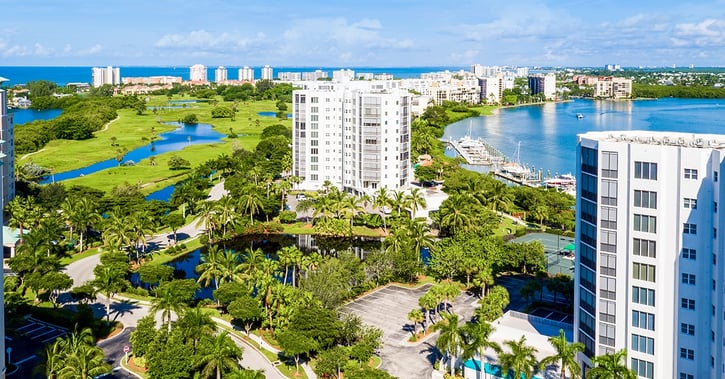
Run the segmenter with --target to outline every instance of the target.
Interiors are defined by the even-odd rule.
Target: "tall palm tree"
[[[503,373],[507,373],[512,370],[515,378],[523,377],[527,379],[532,378],[534,369],[538,367],[535,356],[537,349],[526,345],[526,339],[524,335],[518,340],[510,340],[504,341],[504,345],[508,346],[510,352],[503,352],[498,355],[499,361],[501,365]]]
[[[420,308],[413,308],[408,314],[408,320],[410,320],[413,324],[413,329],[414,327],[413,334],[415,336],[417,336],[417,328],[418,324],[423,322],[425,319],[425,315],[424,317],[423,313]]]
[[[224,331],[213,337],[204,337],[201,344],[200,354],[196,363],[196,367],[201,368],[201,374],[202,378],[211,378],[215,376],[217,379],[221,379],[222,373],[240,368],[238,362],[242,355],[242,349],[231,340],[227,331]]]
[[[7,208],[9,215],[9,225],[12,227],[17,227],[19,230],[19,237],[22,241],[24,230],[31,226],[39,218],[42,213],[40,206],[36,202],[34,196],[22,197],[18,196],[8,203]]]
[[[621,349],[612,354],[607,354],[594,357],[592,360],[594,367],[589,370],[586,375],[587,379],[636,379],[637,377],[636,373],[626,366],[627,353],[627,349]]]
[[[578,353],[583,352],[585,347],[583,343],[579,342],[569,344],[563,330],[560,329],[559,335],[547,338],[549,342],[557,353],[546,357],[540,362],[540,369],[543,370],[548,366],[554,364],[559,364],[561,369],[560,378],[566,378],[566,371],[568,370],[571,375],[571,378],[579,378],[581,370],[576,358]]]
[[[412,218],[415,220],[416,212],[419,208],[423,208],[427,207],[426,200],[420,188],[415,187],[411,191],[407,196],[407,201],[410,205],[410,207],[412,214]]]
[[[188,307],[184,302],[179,299],[177,294],[176,294],[171,286],[167,285],[160,285],[156,290],[155,296],[150,310],[155,313],[161,312],[161,318],[166,321],[168,330],[171,333],[171,319],[173,312],[180,316]]]
[[[104,223],[103,232],[103,239],[106,244],[114,248],[119,250],[124,247],[131,245],[133,240],[131,226],[127,221],[127,219],[121,216],[120,210],[117,209],[111,212],[110,212]]]
[[[77,227],[79,234],[79,251],[84,251],[84,236],[88,229],[101,222],[102,218],[98,212],[97,205],[91,200],[86,197],[83,197],[75,202],[74,212],[72,214],[72,218],[71,222]]]
[[[110,322],[110,305],[113,294],[120,292],[129,285],[125,277],[126,273],[120,265],[106,264],[95,266],[94,271],[95,277],[92,282],[94,288],[105,296],[106,300],[106,314],[107,322]]]
[[[490,336],[495,330],[490,323],[479,319],[477,322],[469,322],[463,327],[464,331],[464,347],[463,358],[466,359],[473,358],[477,352],[482,365],[485,358],[485,350],[489,348],[499,353],[501,352],[501,347],[495,342],[490,340]]]
[[[186,338],[192,339],[194,349],[196,350],[199,340],[204,336],[212,336],[216,330],[216,324],[208,313],[204,312],[203,308],[198,306],[193,308],[188,309],[178,321],[178,325],[179,325]]]
[[[408,231],[413,250],[416,254],[419,261],[420,259],[420,253],[423,248],[432,248],[435,243],[435,240],[433,236],[429,234],[429,227],[425,221],[416,221],[414,220],[409,222],[406,228]]]
[[[436,347],[447,354],[449,358],[451,376],[453,376],[455,372],[456,361],[459,354],[460,349],[463,344],[463,338],[464,336],[462,328],[458,324],[459,320],[457,314],[453,313],[445,313],[442,321],[433,325],[430,330],[441,332],[436,343]]]
[[[411,202],[407,195],[402,191],[394,191],[391,200],[392,207],[396,210],[398,218],[400,217],[403,211],[411,208]]]
[[[111,366],[104,361],[104,353],[101,348],[93,345],[84,344],[68,354],[64,361],[64,367],[58,373],[58,378],[63,379],[67,378],[80,379],[89,379],[98,377],[100,375],[107,373],[111,370]]]
[[[216,245],[210,245],[206,253],[202,253],[200,259],[200,264],[195,267],[195,271],[200,274],[197,280],[201,285],[208,286],[213,283],[215,289],[219,289],[220,280],[223,273],[223,268],[221,264],[221,255],[222,253]]]
[[[46,345],[42,353],[40,365],[36,366],[34,369],[34,374],[44,374],[49,379],[56,379],[58,376],[58,372],[63,368],[64,364],[63,360],[64,356],[64,348],[67,343],[67,339],[57,338],[53,344]]]
[[[218,209],[216,205],[216,201],[208,201],[201,201],[199,208],[199,218],[195,226],[198,228],[203,227],[205,230],[209,241],[213,241],[215,232],[217,227],[217,220],[216,216],[218,211]]]
[[[440,226],[449,228],[453,234],[463,231],[470,230],[472,227],[472,217],[469,212],[470,207],[464,196],[466,195],[456,195],[451,196],[445,201],[441,205],[439,213],[440,217]]]
[[[261,266],[264,261],[266,257],[264,252],[260,249],[253,249],[247,248],[242,255],[242,261],[240,264],[240,271],[249,277],[253,275],[259,266]]]
[[[137,259],[138,261],[138,250],[141,249],[142,253],[145,253],[146,243],[146,236],[153,233],[155,229],[153,216],[146,210],[141,210],[130,215],[127,222],[129,223],[132,236],[136,245]]]
[[[249,214],[251,223],[255,222],[254,221],[254,215],[258,213],[262,210],[263,205],[261,195],[256,191],[247,191],[238,198],[240,207],[243,213]]]
[[[391,199],[386,187],[382,187],[377,190],[374,195],[373,206],[374,208],[378,209],[379,212],[383,221],[384,230],[387,234],[387,230],[385,214],[385,208],[391,206]]]

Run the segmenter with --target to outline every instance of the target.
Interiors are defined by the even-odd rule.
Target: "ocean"
[[[0,76],[10,80],[3,85],[9,86],[26,83],[30,81],[41,80],[48,80],[63,86],[68,83],[84,82],[89,84],[92,80],[92,66],[70,66],[66,67],[60,66],[0,66]],[[318,70],[326,71],[331,78],[332,71],[342,69],[352,69],[356,73],[391,74],[396,78],[412,78],[419,77],[421,73],[436,72],[447,70],[451,71],[468,70],[468,67],[455,67],[440,66],[436,67],[273,67],[275,78],[278,72],[312,72]],[[162,67],[120,66],[120,72],[121,78],[128,77],[167,76],[178,76],[185,80],[189,80],[190,68],[185,66],[171,67]],[[238,67],[226,67],[228,71],[228,79],[233,80],[238,78]],[[210,81],[214,79],[214,71],[216,67],[207,66],[207,74]],[[261,67],[254,67],[255,78],[261,77]]]

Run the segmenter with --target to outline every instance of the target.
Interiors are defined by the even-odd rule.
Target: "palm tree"
[[[242,349],[231,340],[227,331],[224,331],[211,338],[207,336],[203,338],[200,351],[201,352],[196,363],[197,367],[201,368],[201,376],[204,378],[210,378],[214,376],[218,379],[222,378],[222,372],[230,371],[239,368],[238,360],[242,357]]]
[[[425,248],[432,248],[435,243],[434,237],[429,234],[429,228],[425,221],[410,221],[406,227],[412,246],[413,250],[416,254],[418,260],[420,261],[420,253]]]
[[[540,363],[540,369],[543,370],[549,365],[560,364],[561,371],[560,378],[566,378],[566,371],[568,370],[572,378],[579,378],[581,370],[576,358],[578,353],[583,352],[585,347],[583,343],[579,342],[569,344],[563,331],[561,328],[559,334],[560,335],[549,337],[548,340],[556,352],[556,353],[543,359]]]
[[[250,214],[250,222],[253,223],[254,221],[254,215],[262,210],[263,205],[261,197],[257,191],[248,191],[243,194],[238,199],[241,210],[246,214]]]
[[[79,236],[79,252],[84,250],[84,240],[83,238],[89,227],[92,227],[102,220],[101,216],[98,212],[97,205],[91,200],[83,196],[81,199],[75,202],[71,222],[78,228]]]
[[[89,379],[105,373],[110,372],[111,366],[104,362],[104,354],[102,349],[94,345],[95,342],[90,329],[86,328],[79,332],[75,331],[71,336],[61,340],[56,340],[57,348],[53,347],[53,353],[57,354],[54,359],[58,358],[57,365],[61,365],[54,370],[54,376],[60,379],[71,378]],[[54,364],[49,364],[46,360],[46,373]],[[47,354],[46,358],[51,358]]]
[[[132,236],[131,238],[132,231],[130,226],[126,219],[120,216],[120,209],[113,210],[115,211],[110,212],[108,217],[105,221],[103,231],[103,239],[106,244],[119,250],[124,247],[132,245]]]
[[[451,196],[445,201],[441,205],[439,213],[440,217],[440,226],[449,228],[453,234],[471,229],[472,227],[472,218],[469,212],[470,206],[463,195],[456,195]]]
[[[637,377],[636,373],[627,367],[626,363],[627,353],[627,349],[622,349],[612,354],[608,354],[597,356],[592,359],[592,362],[595,366],[588,371],[586,375],[587,379],[636,379]]]
[[[391,199],[389,194],[387,191],[386,187],[381,187],[374,193],[373,207],[378,209],[382,219],[383,223],[384,230],[387,234],[387,230],[385,214],[385,208],[391,205]]]
[[[410,205],[412,214],[412,218],[415,219],[417,208],[423,208],[428,207],[424,196],[420,188],[415,187],[411,191],[407,196],[407,201]]]
[[[146,210],[141,210],[130,215],[127,221],[130,226],[130,230],[136,244],[137,261],[138,259],[138,249],[141,248],[142,252],[145,253],[146,243],[146,236],[154,232],[154,220],[151,214]]]
[[[253,249],[247,248],[243,254],[242,264],[240,262],[240,271],[244,273],[249,277],[253,275],[258,267],[262,265],[266,257],[264,252],[260,249]]]
[[[53,344],[46,345],[42,353],[42,363],[33,370],[35,374],[44,374],[49,379],[56,379],[59,371],[63,368],[64,364],[63,359],[64,351],[63,351],[67,341],[65,339],[57,338]]]
[[[424,326],[426,332],[430,323],[434,323],[432,317],[436,313],[439,303],[435,296],[431,293],[427,293],[420,297],[418,302],[419,306],[425,310],[425,314],[428,316]]]
[[[436,347],[440,350],[448,354],[451,372],[451,376],[453,376],[455,371],[455,365],[459,352],[460,347],[463,345],[463,331],[458,323],[458,315],[454,313],[448,313],[443,316],[442,321],[433,325],[431,330],[441,332],[439,337],[436,343]]]
[[[23,233],[26,228],[32,225],[33,222],[39,218],[39,216],[42,212],[40,206],[35,202],[35,198],[31,196],[25,197],[20,197],[18,196],[8,203],[7,208],[9,215],[9,226],[19,228],[19,237],[21,241],[23,238]]]
[[[182,317],[178,320],[178,324],[187,338],[191,338],[193,341],[193,346],[195,350],[199,340],[204,336],[208,336],[213,335],[216,329],[216,324],[208,313],[204,313],[203,308],[197,306],[186,311]]]
[[[464,349],[463,358],[466,359],[473,358],[477,352],[482,365],[485,358],[485,351],[488,347],[500,354],[501,348],[496,342],[490,340],[490,336],[495,330],[490,323],[479,319],[477,322],[469,322],[464,327]]]
[[[217,226],[215,222],[216,221],[217,207],[215,201],[200,201],[199,218],[195,226],[198,228],[204,227],[206,231],[208,240],[213,242],[213,237]]]
[[[537,349],[526,345],[526,336],[521,336],[520,340],[510,340],[504,341],[504,344],[509,347],[510,352],[503,352],[498,355],[499,361],[501,365],[503,373],[507,373],[513,370],[515,378],[523,377],[527,379],[532,378],[534,369],[537,367],[535,355]]]
[[[227,379],[265,379],[264,371],[260,370],[238,369],[229,373],[224,377]]]
[[[161,285],[156,289],[156,293],[152,303],[151,311],[155,313],[160,312],[162,313],[161,318],[167,322],[168,331],[171,332],[171,321],[172,313],[181,314],[189,307],[182,301],[178,297],[171,286],[165,285]]]
[[[410,320],[413,324],[413,336],[417,337],[417,326],[418,324],[423,322],[425,318],[420,308],[413,308],[408,314],[408,320]]]
[[[215,289],[219,289],[220,279],[223,274],[223,269],[221,265],[221,253],[217,245],[210,245],[206,253],[202,253],[200,259],[200,264],[196,266],[195,271],[200,274],[197,281],[203,285],[208,286],[213,283]]]
[[[407,210],[411,207],[411,202],[407,195],[402,191],[394,191],[392,196],[391,201],[392,208],[396,209],[398,218],[402,213],[402,211]]]
[[[110,305],[113,294],[121,291],[129,285],[125,278],[126,273],[120,266],[103,264],[95,267],[94,270],[95,277],[92,283],[95,289],[106,297],[106,314],[107,322],[110,322]]]

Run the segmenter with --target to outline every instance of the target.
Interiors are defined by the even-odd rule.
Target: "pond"
[[[258,112],[258,115],[264,117],[277,117],[277,112]],[[286,116],[288,118],[292,118],[293,115],[291,113],[287,113]]]
[[[220,141],[225,135],[214,130],[212,125],[203,123],[193,124],[185,124],[174,122],[167,124],[179,126],[178,128],[172,131],[160,134],[159,140],[153,141],[145,145],[130,151],[124,156],[122,162],[132,161],[136,163],[151,156],[169,152],[177,151],[191,145],[215,143]],[[118,166],[120,164],[114,159],[109,159],[78,169],[54,174],[44,179],[41,184],[61,181],[91,174],[98,171]],[[113,149],[109,145],[109,149]]]
[[[13,121],[15,125],[18,125],[38,120],[50,120],[55,118],[62,113],[62,109],[48,109],[44,110],[26,109],[11,109],[10,112],[13,116]]]
[[[351,248],[357,257],[364,259],[369,252],[379,250],[383,241],[379,238],[366,238],[358,237],[353,239],[332,237],[322,237],[310,235],[297,235],[286,234],[282,235],[252,236],[240,237],[226,244],[227,249],[241,252],[248,248],[261,249],[267,257],[276,259],[276,252],[286,246],[297,246],[303,253],[308,254],[316,251],[323,255],[328,255]],[[198,279],[199,274],[195,272],[196,266],[200,264],[202,255],[207,250],[204,246],[165,264],[175,269],[174,277],[178,279]],[[196,294],[196,299],[213,299],[213,285],[209,287],[202,287]],[[132,274],[131,279],[132,285],[147,287],[140,280],[137,274]]]
[[[175,189],[175,185],[168,186],[151,193],[144,198],[148,201],[153,200],[158,200],[167,202],[170,200],[173,193]]]

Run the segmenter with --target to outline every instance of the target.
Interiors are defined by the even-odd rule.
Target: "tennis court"
[[[544,245],[545,253],[547,260],[547,270],[550,276],[561,273],[571,276],[574,276],[574,259],[575,249],[574,238],[560,236],[555,234],[543,233],[531,233],[520,237],[516,238],[511,241],[517,243],[539,241]]]

